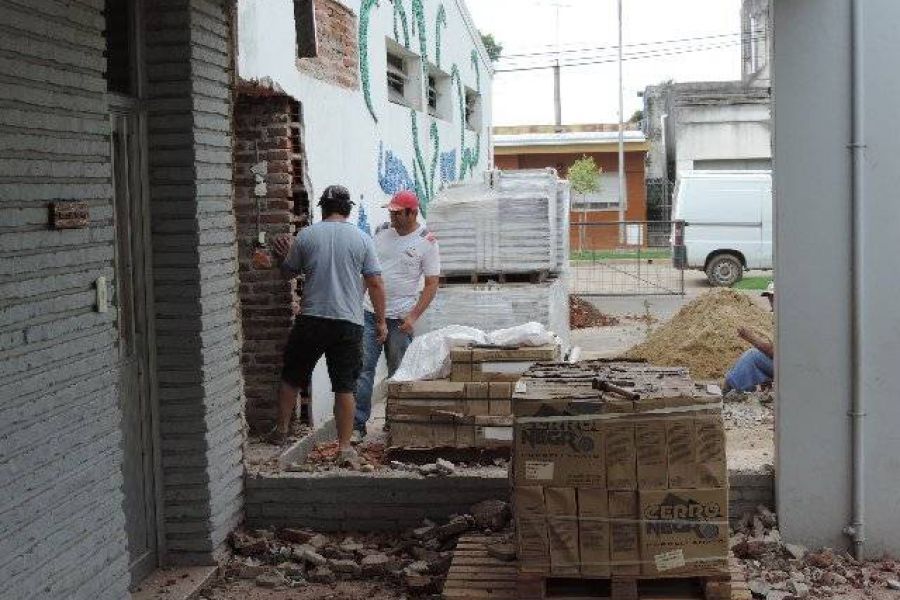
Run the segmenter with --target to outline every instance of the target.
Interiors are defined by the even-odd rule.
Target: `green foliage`
[[[482,41],[492,62],[498,61],[501,57],[503,46],[495,40],[492,34],[480,33]]]
[[[642,121],[644,116],[643,110],[639,110],[641,109],[635,111],[629,119],[628,122],[632,123],[636,123]]]
[[[580,195],[590,194],[598,191],[600,186],[599,176],[601,171],[596,164],[593,157],[584,155],[581,159],[576,160],[568,170],[568,179],[572,187],[572,191]]]

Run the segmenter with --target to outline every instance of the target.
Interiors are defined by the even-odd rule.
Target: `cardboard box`
[[[579,572],[579,561],[578,512],[575,488],[546,487],[544,491],[544,498],[547,517],[550,552],[551,574],[555,576],[577,576]]]
[[[635,425],[635,437],[637,461],[637,483],[639,489],[668,489],[666,426],[665,420],[640,420]]]
[[[727,565],[728,545],[728,488],[705,489],[641,490],[640,495],[640,512],[642,521],[640,531],[641,554],[643,561],[643,574],[663,577],[673,575],[716,573]]]
[[[635,431],[635,425],[633,421],[626,422],[615,418],[606,425],[606,455],[607,489],[612,490],[637,490]]]
[[[679,489],[697,487],[698,475],[696,457],[696,439],[693,416],[681,418],[670,418],[667,422],[667,445],[668,479],[669,487]]]
[[[726,457],[726,443],[724,425],[721,415],[706,415],[696,417],[694,421],[697,444],[698,479],[698,487],[709,488],[722,488],[728,486],[728,473]]]
[[[610,519],[610,558],[612,575],[635,575],[641,572],[640,560],[638,496],[637,492],[623,491],[608,491],[608,497],[609,501],[608,508]]]
[[[513,505],[515,518],[517,538],[517,551],[520,571],[526,573],[549,573],[550,565],[550,556],[548,532],[544,499],[544,489],[539,486],[524,486],[515,488],[513,492]]]
[[[608,577],[610,573],[610,529],[607,490],[602,488],[577,488],[578,512],[579,519],[578,530],[580,565],[580,574],[585,576]]]
[[[563,487],[606,487],[605,450],[605,432],[601,423],[594,421],[569,421],[565,422],[546,422],[524,423],[518,421],[515,425],[513,473],[514,485],[541,485]]]

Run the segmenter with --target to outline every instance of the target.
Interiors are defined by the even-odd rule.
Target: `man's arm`
[[[770,358],[774,358],[774,343],[744,327],[738,328],[738,335],[756,348]]]
[[[436,295],[439,285],[439,276],[426,276],[424,279],[424,287],[416,304],[405,318],[400,327],[401,330],[410,335],[413,334],[415,324],[420,317],[425,312]]]
[[[376,324],[377,338],[382,343],[386,340],[388,331],[385,316],[386,304],[385,289],[383,280],[380,274],[364,276],[365,285],[374,309]]]

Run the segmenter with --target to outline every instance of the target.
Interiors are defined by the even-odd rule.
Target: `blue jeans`
[[[774,376],[774,363],[772,359],[756,348],[751,348],[743,353],[726,375],[725,381],[728,388],[743,392],[754,391],[758,385],[772,381]]]
[[[374,314],[366,310],[364,317],[363,348],[363,365],[356,385],[356,407],[354,421],[354,429],[365,432],[365,425],[371,414],[371,403],[376,369],[383,349],[385,351],[389,377],[393,375],[400,365],[404,355],[412,340],[412,336],[399,329],[403,319],[387,319],[388,334],[386,342],[382,344],[378,341]]]

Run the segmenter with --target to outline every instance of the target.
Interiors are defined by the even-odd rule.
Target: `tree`
[[[644,116],[643,111],[639,109],[634,112],[631,117],[630,117],[628,122],[633,123],[638,123],[642,121]]]
[[[597,192],[600,188],[600,181],[599,176],[601,171],[596,164],[593,157],[583,155],[583,157],[575,161],[568,170],[568,178],[573,192],[584,200],[585,195]],[[580,225],[579,230],[578,243],[579,251],[583,251],[585,239],[585,225]],[[582,211],[582,217],[581,221],[584,222],[586,216]]]
[[[596,164],[593,157],[585,155],[574,162],[568,171],[568,179],[571,185],[573,192],[582,197],[587,194],[593,193],[599,190],[600,183],[599,181],[600,169]]]
[[[480,33],[483,43],[492,62],[495,62],[499,60],[502,54],[503,46],[495,40],[492,34]]]

